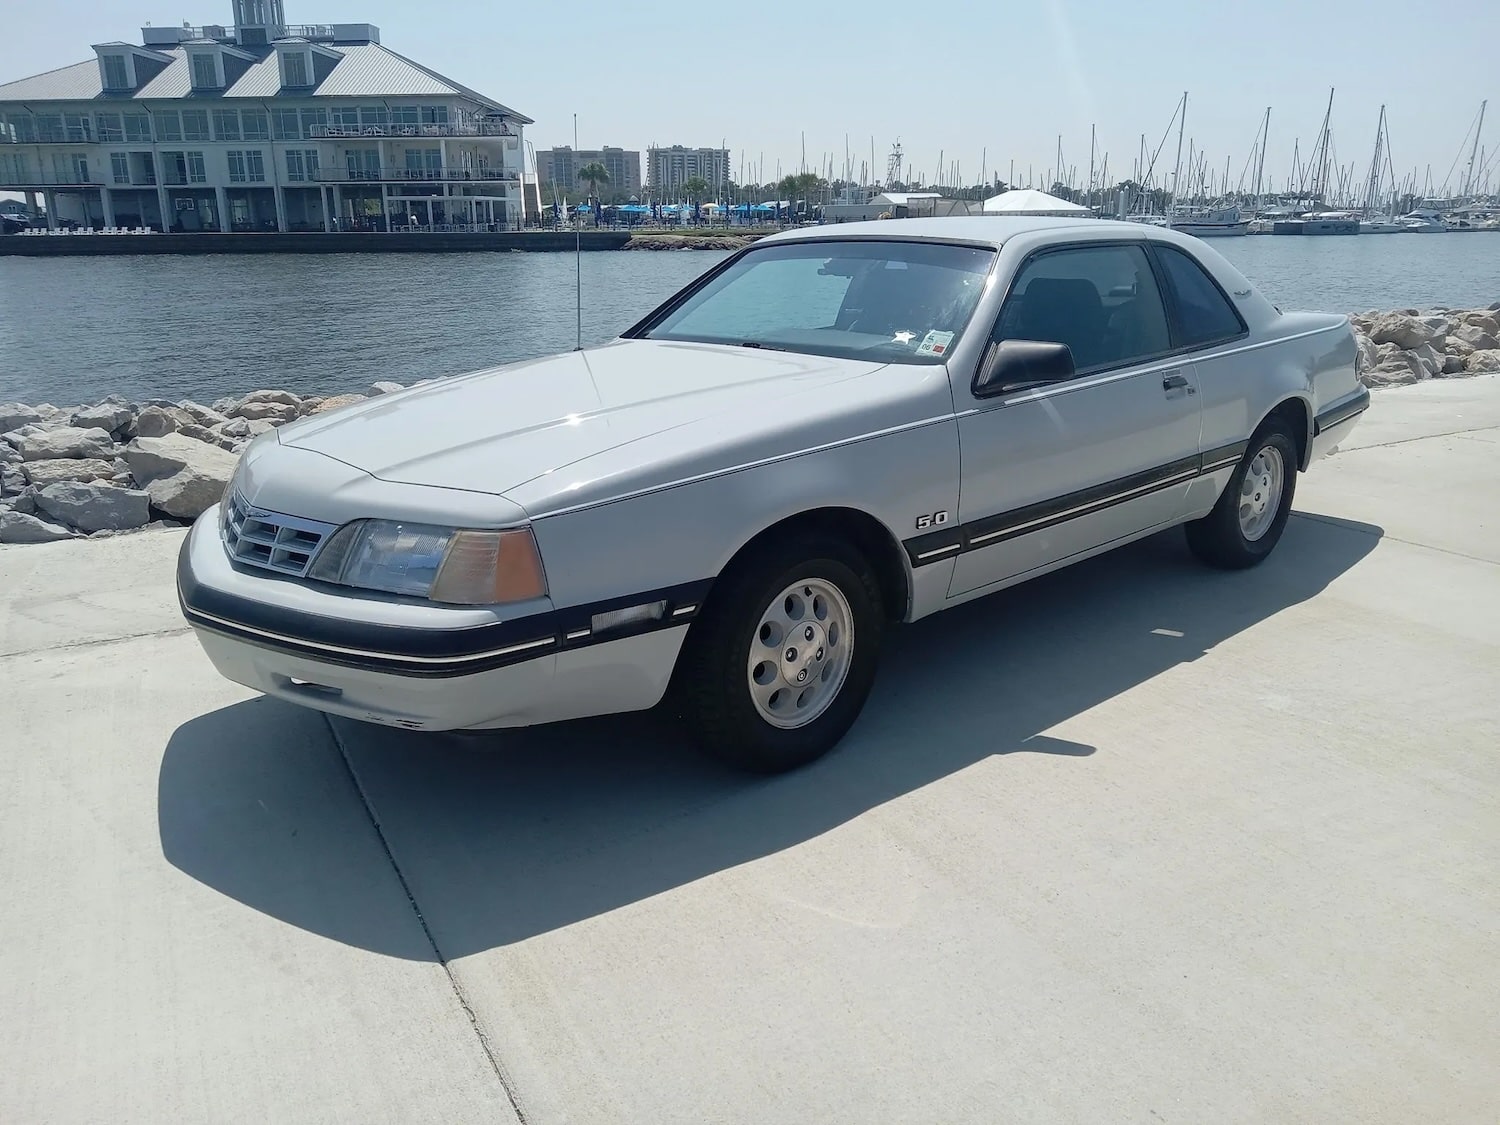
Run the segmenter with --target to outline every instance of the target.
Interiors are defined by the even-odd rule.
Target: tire
[[[1186,524],[1187,543],[1195,555],[1206,564],[1223,569],[1244,569],[1264,562],[1279,541],[1291,512],[1298,469],[1297,446],[1285,423],[1276,418],[1263,424],[1251,441],[1210,515]]]
[[[762,774],[781,773],[807,764],[826,754],[842,739],[862,710],[873,683],[886,617],[874,568],[860,552],[835,538],[809,535],[770,545],[739,561],[721,578],[688,636],[678,660],[673,685],[679,708],[701,752],[736,768]],[[781,726],[766,716],[775,713]],[[796,678],[807,676],[805,688]]]

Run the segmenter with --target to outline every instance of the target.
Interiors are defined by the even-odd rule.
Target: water
[[[118,393],[130,399],[189,397],[201,401],[260,388],[281,387],[305,394],[361,391],[376,379],[403,383],[572,348],[576,340],[574,257],[567,254],[479,253],[448,255],[120,257],[57,259],[0,258],[0,400],[71,405]],[[1252,237],[1214,240],[1213,244],[1282,307],[1347,312],[1374,308],[1488,305],[1500,299],[1500,236],[1479,233],[1308,238]],[[684,251],[595,253],[583,255],[583,338],[586,345],[610,338],[726,254]]]

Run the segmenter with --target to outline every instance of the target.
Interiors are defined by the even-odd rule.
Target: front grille
[[[234,561],[284,574],[300,577],[305,576],[319,548],[337,526],[251,507],[236,491],[225,503],[223,537],[227,552]]]

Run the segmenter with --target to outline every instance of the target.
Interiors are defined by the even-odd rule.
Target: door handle
[[[1169,372],[1164,375],[1162,384],[1164,391],[1185,390],[1187,394],[1196,394],[1196,388],[1192,386],[1184,375],[1176,372]]]

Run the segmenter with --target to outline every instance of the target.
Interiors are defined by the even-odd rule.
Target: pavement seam
[[[529,1120],[519,1101],[514,1085],[479,1022],[476,1011],[464,992],[423,913],[411,887],[395,856],[371,801],[360,781],[344,742],[333,724],[330,716],[325,712],[322,716],[345,766],[349,779],[365,810],[386,857],[430,946],[462,1010],[467,1017],[484,1054],[521,1125],[529,1125]]]
[[[1428,434],[1347,448],[1337,450],[1338,455],[1345,456],[1372,449],[1378,449],[1453,436],[1462,436],[1500,429],[1500,426],[1490,425],[1479,426],[1433,434]]]
[[[1294,511],[1293,516],[1321,523],[1325,525],[1380,539],[1441,553],[1492,566],[1500,565],[1494,560],[1427,543],[1400,538],[1380,529],[1366,531],[1362,528],[1351,526],[1348,522],[1311,513]]]
[[[121,643],[132,640],[181,635],[192,632],[192,627],[184,625],[152,631],[48,645],[43,647],[0,653],[0,660],[10,659],[60,651]]]

